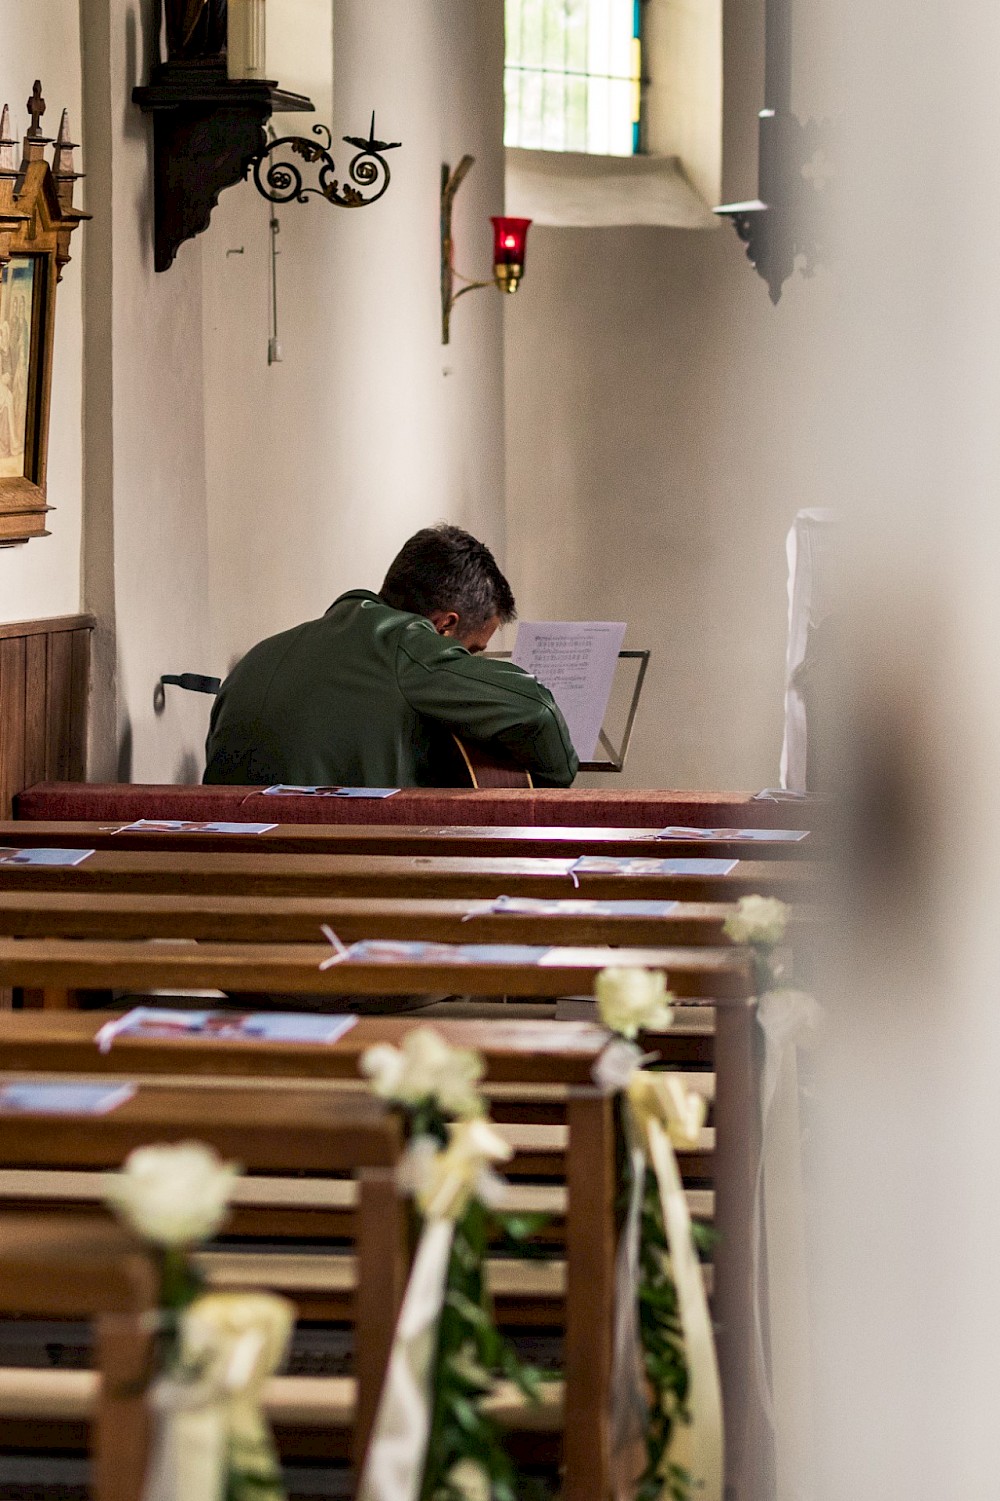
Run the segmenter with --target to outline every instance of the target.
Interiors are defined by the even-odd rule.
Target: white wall
[[[208,668],[208,579],[202,359],[201,246],[197,240],[182,246],[171,270],[156,275],[152,260],[151,124],[131,102],[131,89],[146,79],[155,48],[149,7],[138,0],[84,0],[84,48],[89,134],[100,168],[90,180],[96,230],[88,270],[87,360],[90,380],[85,411],[87,446],[85,601],[100,617],[94,704],[95,728],[91,775],[146,781],[192,780],[199,774],[206,701],[171,690],[162,715],[154,710],[154,694],[160,673]]]
[[[65,268],[58,292],[48,467],[48,500],[56,509],[48,515],[49,536],[17,547],[0,549],[0,623],[78,612],[80,605],[80,563],[82,464],[81,408],[83,359],[82,264],[87,233],[86,226],[75,233],[71,249],[73,261]],[[55,135],[63,108],[68,108],[76,140],[82,127],[79,0],[47,0],[44,5],[18,3],[4,7],[0,48],[0,105],[10,103],[12,133],[22,138],[29,122],[25,105],[35,77],[40,78],[48,108],[42,124],[47,134]],[[87,207],[87,183],[76,199]],[[89,166],[84,152],[81,166]]]
[[[650,647],[653,655],[626,771],[616,785],[755,788],[778,783],[786,619],[784,536],[797,508],[838,501],[836,474],[817,458],[821,410],[803,377],[832,304],[833,278],[791,279],[776,309],[728,225],[714,232],[673,229],[533,229],[525,284],[508,309],[506,329],[508,518],[513,584],[523,618],[627,619],[627,646]],[[756,110],[762,102],[758,0],[739,0],[726,6],[727,109],[725,190],[745,199],[756,193]],[[817,113],[816,96],[806,91],[803,113]]]
[[[334,155],[343,172],[354,151],[339,140],[344,134],[366,134],[373,107],[379,136],[404,143],[390,155],[392,183],[381,203],[355,212],[334,208],[317,199],[279,209],[279,332],[285,360],[269,368],[266,363],[269,259],[268,206],[249,185],[224,194],[204,242],[206,424],[214,662],[220,671],[262,636],[318,614],[345,588],[378,585],[399,544],[417,527],[445,517],[467,526],[504,551],[502,304],[491,289],[464,297],[454,314],[451,346],[440,347],[439,202],[441,163],[471,152],[477,161],[457,200],[456,227],[458,269],[476,278],[489,274],[491,239],[487,215],[503,209],[502,102],[502,7],[490,0],[338,0],[335,10]],[[298,129],[308,131],[312,117],[300,116]]]

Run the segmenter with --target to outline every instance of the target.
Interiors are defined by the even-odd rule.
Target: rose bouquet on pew
[[[400,1108],[406,1118],[408,1145],[397,1176],[403,1189],[413,1197],[422,1227],[357,1501],[525,1501],[532,1491],[511,1460],[485,1403],[501,1379],[512,1383],[531,1401],[538,1400],[540,1373],[523,1364],[497,1328],[485,1277],[488,1248],[496,1236],[517,1245],[543,1224],[543,1216],[514,1216],[502,1210],[507,1186],[496,1167],[510,1159],[513,1150],[486,1118],[486,1104],[478,1087],[485,1070],[479,1053],[450,1046],[429,1027],[408,1031],[400,1048],[377,1045],[363,1054],[360,1066],[376,1094]]]
[[[595,1082],[619,1096],[622,1173],[626,1202],[617,1260],[612,1428],[612,1460],[616,1494],[633,1494],[637,1501],[722,1501],[722,1443],[721,1398],[711,1325],[697,1251],[710,1243],[710,1232],[692,1225],[674,1153],[697,1146],[706,1114],[706,1100],[670,1071],[653,1069],[657,1054],[644,1054],[634,1040],[640,1033],[666,1030],[672,1022],[671,998],[662,972],[629,967],[607,969],[597,977],[595,992],[602,1021],[616,1035],[595,1066]]]
[[[148,1395],[158,1421],[143,1501],[286,1501],[279,1462],[262,1409],[263,1385],[285,1360],[293,1326],[293,1306],[271,1293],[208,1293],[192,1252],[216,1233],[226,1217],[233,1184],[240,1170],[200,1142],[150,1146],[133,1150],[120,1173],[106,1175],[106,1199],[148,1247],[160,1267],[158,1370]]]

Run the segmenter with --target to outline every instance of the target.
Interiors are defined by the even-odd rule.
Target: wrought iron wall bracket
[[[259,192],[272,203],[307,202],[310,196],[318,196],[336,206],[355,208],[368,206],[382,197],[389,187],[390,170],[384,154],[402,143],[381,141],[375,137],[375,116],[373,112],[368,138],[345,136],[344,142],[357,148],[344,179],[339,179],[332,153],[332,133],[326,125],[316,124],[311,128],[316,140],[301,136],[286,136],[273,139],[251,162],[254,182]],[[317,186],[306,186],[302,170],[289,154],[309,165],[318,165]]]
[[[273,112],[313,111],[309,98],[280,89],[275,82],[227,79],[224,61],[173,61],[156,66],[149,85],[133,89],[133,101],[153,117],[154,263],[157,272],[168,270],[181,244],[205,230],[222,191],[244,179],[251,164],[267,149],[265,125]]]

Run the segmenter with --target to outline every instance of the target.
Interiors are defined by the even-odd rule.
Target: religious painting
[[[39,354],[32,336],[35,323],[35,256],[15,255],[0,267],[0,478],[34,477],[26,471],[26,455],[30,455],[32,447],[28,440],[28,421],[31,390],[36,387]]]

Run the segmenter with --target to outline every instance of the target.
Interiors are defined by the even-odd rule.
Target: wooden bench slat
[[[117,939],[178,938],[225,942],[315,942],[323,924],[330,924],[345,942],[371,937],[442,942],[609,943],[699,946],[728,945],[722,927],[734,904],[723,902],[684,902],[665,916],[489,913],[489,899],[322,897],[192,896],[160,893],[0,890],[0,934],[12,937]],[[792,920],[800,929],[810,921],[810,914],[798,908]]]
[[[46,989],[216,989],[248,993],[288,992],[308,995],[448,993],[547,996],[592,992],[595,977],[609,965],[635,965],[666,970],[670,987],[679,995],[712,998],[751,994],[753,978],[750,956],[743,950],[702,949],[552,948],[542,964],[518,962],[516,955],[492,962],[351,961],[320,968],[333,952],[328,944],[205,944],[189,945],[49,939],[0,939],[0,984]]]
[[[480,898],[504,894],[552,897],[675,899],[700,902],[731,901],[742,895],[757,893],[793,901],[807,900],[817,892],[822,868],[812,862],[739,860],[728,875],[642,875],[570,874],[571,859],[519,858],[470,858],[437,856],[265,855],[250,852],[216,853],[116,850],[98,850],[77,866],[65,867],[0,866],[0,890],[178,892],[190,895],[233,894],[278,897],[282,896]]]
[[[808,832],[802,840],[657,839],[658,828],[595,826],[345,825],[284,823],[258,834],[138,830],[106,821],[65,820],[61,821],[0,820],[0,846],[78,848],[238,852],[251,840],[256,848],[268,854],[461,855],[476,858],[519,856],[575,859],[582,854],[739,858],[750,853],[758,860],[816,858],[823,848],[817,836]],[[281,814],[280,801],[272,804],[276,816]]]

